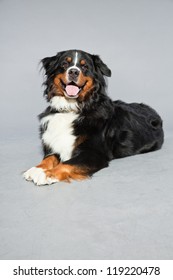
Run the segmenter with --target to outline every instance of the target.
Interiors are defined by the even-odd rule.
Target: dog
[[[111,71],[98,55],[92,55],[86,52],[78,50],[59,51],[55,56],[43,58],[41,61],[45,72],[44,93],[49,105],[45,111],[39,115],[40,127],[40,135],[43,149],[44,157],[40,164],[31,168],[24,173],[24,178],[29,181],[33,181],[37,185],[46,185],[61,181],[82,180],[90,177],[96,172],[108,166],[111,160],[153,151],[160,149],[164,140],[164,135],[162,125],[162,119],[154,109],[142,103],[132,103],[128,104],[122,101],[113,101],[108,96],[106,92],[106,82],[105,78],[111,76]]]

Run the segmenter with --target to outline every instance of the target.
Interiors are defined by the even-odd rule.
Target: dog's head
[[[79,101],[83,101],[92,94],[92,92],[100,90],[103,91],[105,87],[105,83],[104,76],[111,77],[111,70],[103,62],[98,55],[92,55],[83,51],[75,50],[69,50],[67,51],[63,51],[52,57],[47,57],[41,60],[43,67],[45,71],[46,76],[45,87],[46,85],[45,94],[49,100],[54,96],[62,96],[67,99],[76,99]]]

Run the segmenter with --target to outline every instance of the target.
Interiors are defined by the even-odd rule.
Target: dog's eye
[[[62,62],[62,67],[66,70],[68,68],[69,64],[67,61],[63,61],[65,62]]]
[[[88,66],[89,65],[85,64],[83,65],[82,66],[82,70],[84,71],[88,70]]]

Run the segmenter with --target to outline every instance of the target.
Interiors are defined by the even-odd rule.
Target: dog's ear
[[[47,75],[51,73],[51,72],[55,70],[56,67],[58,67],[59,61],[59,59],[63,53],[64,52],[59,52],[54,56],[50,57],[46,57],[41,60],[42,65],[45,71],[46,76]]]
[[[108,77],[112,76],[111,75],[111,71],[107,66],[100,58],[98,55],[93,55],[93,58],[94,64],[96,68],[96,70],[98,70],[104,75]]]
[[[56,56],[51,56],[53,57],[46,57],[41,60],[42,65],[45,71],[46,76],[47,75],[52,67],[53,68],[54,68],[56,61]]]

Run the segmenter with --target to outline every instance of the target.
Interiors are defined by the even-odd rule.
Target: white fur
[[[75,56],[75,60],[74,64],[76,67],[76,65],[78,61],[78,52],[76,52]]]
[[[48,185],[53,183],[58,182],[58,179],[47,177],[46,176],[46,175],[43,169],[41,168],[33,167],[31,168],[24,173],[23,176],[27,181],[32,181],[37,185],[45,185],[49,184]]]
[[[75,99],[68,99],[68,101],[65,97],[61,96],[55,96],[51,99],[50,103],[52,108],[54,108],[60,112],[72,112],[70,111],[78,112],[79,109],[78,104]]]
[[[73,135],[73,127],[72,125],[73,121],[79,116],[75,113],[73,112],[69,112],[67,113],[58,113],[54,114],[44,117],[41,121],[41,125],[43,125],[47,122],[47,128],[42,137],[43,142],[50,147],[53,151],[53,153],[56,153],[60,155],[61,161],[65,161],[71,158],[72,153],[74,146],[75,141],[77,137]]]

